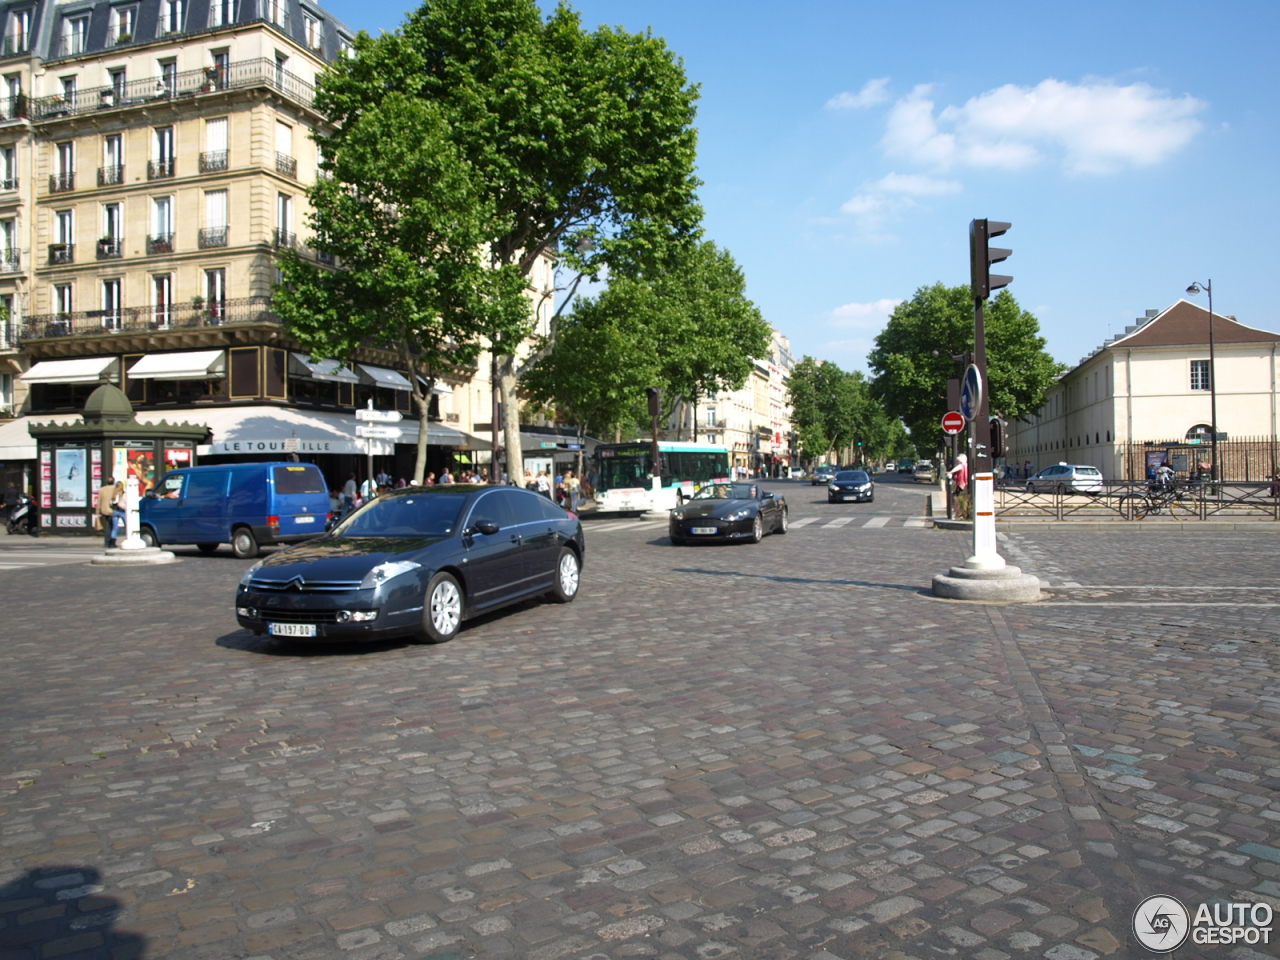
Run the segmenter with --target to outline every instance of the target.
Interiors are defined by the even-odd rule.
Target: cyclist
[[[1171,490],[1174,484],[1175,473],[1166,460],[1156,469],[1153,484],[1153,491],[1164,491]]]

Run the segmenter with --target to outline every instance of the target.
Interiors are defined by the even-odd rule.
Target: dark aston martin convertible
[[[745,541],[758,543],[766,533],[786,534],[788,526],[787,507],[784,497],[765,490],[757,483],[712,483],[701,488],[680,506],[670,512],[669,535],[672,544],[679,545],[696,541]]]
[[[452,639],[465,618],[543,593],[560,602],[570,602],[578,592],[585,545],[580,522],[547,498],[519,488],[456,484],[399,490],[373,500],[325,535],[273,555],[249,569],[241,579],[236,598],[237,622],[259,634],[316,640],[350,640],[409,635],[430,643]]]

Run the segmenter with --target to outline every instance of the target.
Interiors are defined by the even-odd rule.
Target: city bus
[[[699,487],[709,482],[724,482],[731,478],[730,453],[727,447],[687,441],[659,441],[658,446],[662,461],[660,486],[655,489],[652,465],[652,441],[639,440],[626,443],[598,445],[595,451],[596,470],[595,503],[600,511],[673,509],[681,497],[688,497]]]

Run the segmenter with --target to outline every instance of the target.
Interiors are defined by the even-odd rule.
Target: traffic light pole
[[[1006,561],[998,554],[995,531],[994,492],[994,467],[991,452],[989,398],[990,394],[985,339],[984,299],[974,296],[975,324],[975,341],[974,362],[980,374],[983,387],[976,417],[970,424],[970,464],[973,494],[973,553],[964,564],[969,569],[992,570],[1004,568]]]

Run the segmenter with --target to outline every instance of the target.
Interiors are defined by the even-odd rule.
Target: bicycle
[[[1196,492],[1188,489],[1185,485],[1176,482],[1168,484],[1153,484],[1147,492],[1132,492],[1121,496],[1119,503],[1119,512],[1125,520],[1140,520],[1149,515],[1158,515],[1166,511],[1172,514],[1177,507],[1194,502],[1196,498]]]

